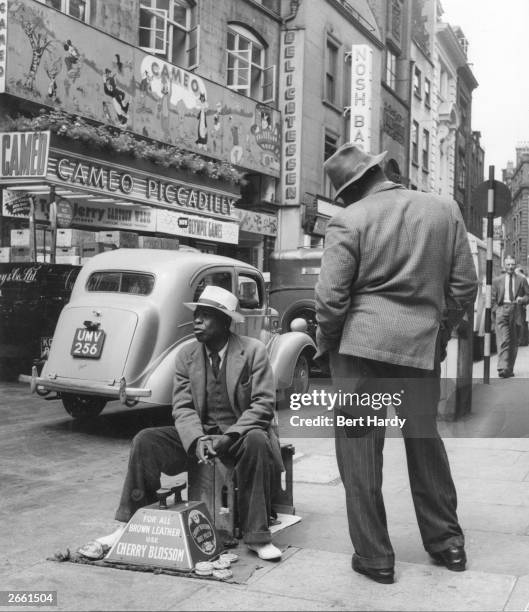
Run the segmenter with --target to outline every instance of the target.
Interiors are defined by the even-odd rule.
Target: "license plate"
[[[46,360],[49,356],[49,353],[52,341],[52,337],[48,337],[40,337],[40,357],[41,359],[46,358]]]
[[[71,356],[79,358],[85,358],[96,359],[100,358],[105,338],[105,332],[102,330],[89,330],[85,328],[77,328],[72,345],[71,352]]]

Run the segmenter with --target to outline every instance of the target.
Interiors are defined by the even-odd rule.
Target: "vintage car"
[[[300,247],[296,249],[272,252],[270,263],[270,276],[271,280],[269,292],[271,306],[278,311],[280,319],[280,325],[283,331],[290,330],[294,320],[300,318],[306,321],[306,332],[315,340],[317,323],[316,319],[314,290],[320,270],[323,249],[319,248]]]
[[[307,334],[298,331],[280,334],[277,312],[268,306],[263,277],[259,270],[244,262],[229,258],[187,250],[119,249],[94,256],[80,271],[73,289],[70,301],[61,312],[48,357],[40,375],[35,367],[32,371],[31,390],[42,396],[54,392],[74,419],[98,415],[109,400],[118,400],[130,407],[141,401],[153,405],[170,405],[175,354],[193,339],[192,313],[182,304],[197,300],[206,285],[219,285],[238,295],[240,311],[245,317],[244,322],[235,324],[235,332],[258,338],[266,345],[274,372],[278,398],[290,390],[305,391],[308,385],[308,363],[316,348]]]
[[[31,262],[0,263],[0,380],[16,380],[20,373],[29,373],[33,364],[40,363],[46,358],[60,312],[68,300],[80,267],[72,265]]]

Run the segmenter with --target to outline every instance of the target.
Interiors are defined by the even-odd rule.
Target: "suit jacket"
[[[318,357],[330,350],[384,362],[430,370],[434,368],[438,332],[443,318],[449,329],[456,324],[475,297],[477,290],[477,279],[463,219],[456,203],[429,193],[407,190],[399,185],[386,181],[376,186],[365,198],[348,206],[331,220],[327,227],[324,252],[316,292]]]
[[[229,338],[226,354],[226,382],[230,405],[238,420],[225,433],[236,433],[242,436],[251,429],[259,428],[268,432],[272,445],[275,463],[282,469],[280,447],[274,423],[275,411],[275,390],[273,373],[264,344],[256,339],[231,333]],[[203,424],[207,416],[206,395],[206,368],[203,344],[196,341],[185,347],[176,357],[173,390],[173,416],[176,428],[185,449],[188,453],[196,439],[204,435]]]
[[[529,304],[529,286],[527,280],[523,277],[517,274],[514,274],[514,283],[513,288],[515,300],[518,296],[522,298],[522,302],[515,305],[515,320],[516,324],[521,326],[524,320],[523,311],[523,306]],[[501,274],[501,275],[492,280],[491,295],[491,309],[493,314],[495,315],[498,305],[503,303],[505,290],[505,280],[506,274]]]

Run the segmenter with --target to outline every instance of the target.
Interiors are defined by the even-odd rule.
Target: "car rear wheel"
[[[302,353],[298,358],[294,370],[292,385],[287,389],[287,394],[296,393],[307,393],[309,386],[309,374],[310,370],[308,357]]]
[[[62,394],[62,403],[67,413],[75,419],[87,419],[96,417],[101,413],[107,403],[105,399],[99,397],[67,394]]]

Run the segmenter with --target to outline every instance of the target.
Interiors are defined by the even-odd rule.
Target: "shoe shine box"
[[[213,560],[221,551],[221,544],[217,533],[204,503],[192,501],[177,503],[166,508],[160,508],[159,503],[139,509],[128,523],[124,532],[105,558],[105,562],[165,568],[184,571],[193,569],[197,562]]]

